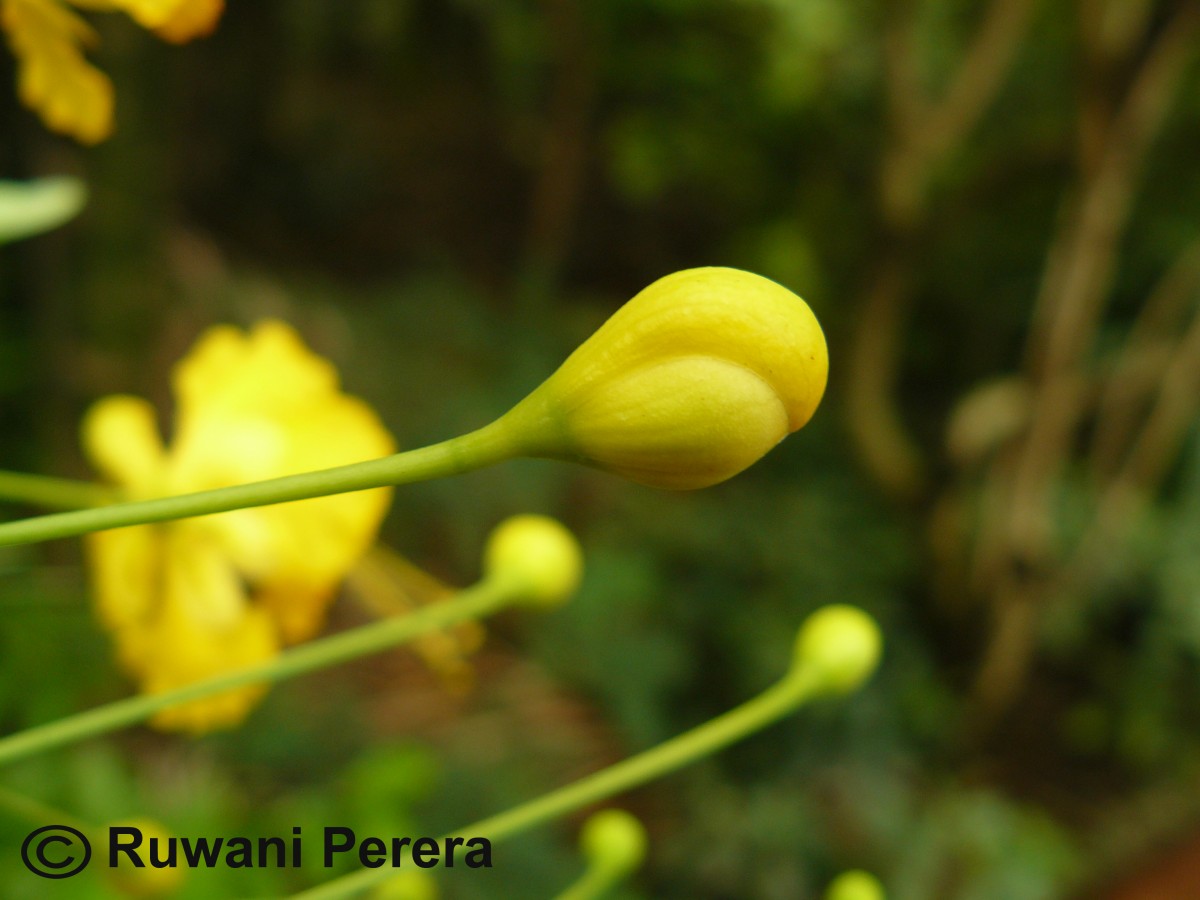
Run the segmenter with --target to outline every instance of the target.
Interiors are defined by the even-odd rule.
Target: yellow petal
[[[115,640],[119,662],[147,694],[161,692],[272,658],[280,649],[275,627],[266,611],[252,607],[231,561],[203,527],[191,522],[121,529],[90,534],[87,541],[98,613]],[[173,707],[153,719],[155,727],[197,733],[238,724],[266,691],[264,686],[253,686]]]
[[[173,43],[185,43],[195,38],[209,35],[215,28],[224,10],[224,0],[188,0],[177,5],[176,12],[153,30],[162,38]]]
[[[79,48],[83,43],[95,39],[91,29],[72,12],[52,0],[4,0],[0,19],[19,64],[18,89],[22,102],[38,112],[48,127],[91,145],[108,137],[112,130],[113,110],[113,88],[107,77],[87,62]]]
[[[240,577],[218,542],[213,539],[208,528],[199,521],[182,521],[165,527],[165,559],[163,575],[163,606],[178,613],[199,631],[220,630],[234,626],[246,613],[248,599]]]
[[[235,624],[225,629],[197,631],[192,622],[173,610],[153,633],[154,653],[148,658],[145,673],[141,681],[143,692],[151,694],[164,692],[199,680],[270,660],[278,653],[278,645],[268,616],[260,610],[250,610]],[[268,691],[266,685],[253,685],[168,708],[156,715],[150,723],[159,729],[197,734],[238,725]]]
[[[324,606],[336,584],[371,545],[392,497],[389,488],[232,512],[212,518],[212,527],[223,532],[225,550],[268,603],[280,602],[282,608],[292,608],[280,621],[289,642],[309,636],[321,625]],[[277,422],[282,445],[276,464],[250,476],[254,479],[314,470],[383,455],[393,450],[385,432],[368,408],[339,395],[313,406],[307,416]]]
[[[338,582],[370,545],[390,499],[390,490],[374,490],[93,535],[89,543],[100,616],[114,634],[120,659],[146,692],[161,692],[272,657],[282,644],[310,637],[319,627]],[[175,370],[176,438],[165,452],[158,438],[151,407],[135,397],[111,397],[97,403],[84,422],[84,439],[89,457],[113,479],[147,496],[184,493],[334,466],[393,453],[395,444],[369,406],[341,393],[333,366],[310,352],[286,324],[269,322],[246,334],[225,326],[208,331]],[[155,718],[157,727],[196,733],[237,724],[266,690],[257,686],[182,705]]]
[[[390,501],[391,490],[373,490],[234,512],[212,517],[211,527],[222,536],[225,551],[255,588],[255,599],[274,611],[286,643],[306,639],[319,629],[336,584],[372,544]],[[318,459],[310,453],[295,452],[284,457],[279,468],[262,477],[321,468],[381,454],[376,446],[369,452],[342,459]],[[348,425],[339,431],[294,427],[287,432],[295,442],[293,449],[315,450],[329,445],[330,435],[349,436],[352,447],[354,430]],[[327,411],[317,420],[328,423],[338,418]]]
[[[310,352],[291,329],[279,322],[267,322],[246,336],[232,328],[216,328],[205,335],[176,371],[177,435],[171,453],[171,484],[174,492],[196,491],[335,466],[393,453],[394,442],[369,406],[340,392],[333,366]],[[223,536],[223,547],[262,600],[277,612],[286,641],[308,637],[318,628],[334,586],[370,545],[390,501],[390,490],[381,489],[232,512],[205,519],[207,526]]]
[[[173,383],[180,414],[177,429],[182,434],[190,425],[190,417],[212,410],[249,412],[256,416],[277,406],[296,412],[312,399],[320,399],[337,389],[337,374],[332,365],[309,351],[294,330],[283,322],[268,320],[257,324],[249,334],[231,326],[217,326],[202,334],[194,347],[175,369]]]
[[[152,625],[143,632],[148,641],[139,678],[146,693],[161,692],[272,658],[280,647],[268,614],[251,606],[233,566],[201,527],[179,523],[168,528],[161,610]],[[163,712],[152,722],[159,728],[197,733],[238,724],[266,691],[265,686],[252,686],[183,704]]]
[[[215,27],[223,11],[225,0],[69,0],[73,5],[93,10],[110,11],[123,11],[145,28],[153,30],[166,40],[176,43],[183,43],[193,38],[210,33]]]
[[[300,574],[294,578],[285,572],[260,586],[254,591],[254,603],[270,616],[283,644],[292,644],[305,640],[316,634],[323,627],[328,609],[335,593],[336,581],[341,580],[342,572],[336,580],[320,580]]]
[[[146,400],[126,395],[114,395],[102,399],[93,404],[85,415],[81,429],[83,448],[88,459],[106,478],[125,488],[134,496],[151,496],[158,490],[164,474],[164,452],[153,408]]]
[[[160,568],[162,555],[161,530],[154,526],[140,526],[93,533],[87,536],[85,543],[98,616],[104,626],[113,631],[145,627],[153,614],[161,587]]]

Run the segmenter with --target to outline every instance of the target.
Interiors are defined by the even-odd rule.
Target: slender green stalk
[[[253,684],[277,682],[403,644],[422,635],[463,621],[481,618],[522,599],[524,587],[509,577],[489,577],[445,602],[423,608],[404,617],[387,619],[305,644],[284,652],[270,661],[200,681],[166,692],[128,698],[36,727],[0,739],[0,765],[141,722],[170,706]]]
[[[63,538],[108,529],[211,514],[240,509],[413,482],[462,473],[510,458],[520,452],[511,427],[502,419],[473,432],[437,444],[375,460],[203,492],[71,511],[0,524],[0,546]]]
[[[813,670],[802,668],[793,670],[779,682],[745,703],[687,732],[642,753],[509,810],[458,829],[443,837],[483,837],[494,843],[533,827],[655,779],[720,750],[784,717],[822,690],[824,682]],[[295,895],[295,900],[331,900],[355,895],[396,875],[392,869],[380,868],[363,870]]]
[[[0,499],[28,504],[53,509],[76,509],[115,503],[121,499],[120,492],[112,488],[88,482],[6,471],[0,471]]]

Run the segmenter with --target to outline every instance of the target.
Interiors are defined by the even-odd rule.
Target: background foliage
[[[852,701],[809,711],[719,757],[623,799],[650,829],[652,858],[628,896],[809,898],[844,867],[877,871],[895,898],[1194,897],[1200,890],[1186,863],[1200,853],[1199,653],[1200,649],[1200,256],[1195,5],[1171,0],[994,0],[656,0],[652,2],[349,0],[338,3],[233,2],[211,40],[169,48],[119,21],[102,21],[98,60],[118,86],[117,133],[88,151],[48,135],[8,92],[0,92],[0,173],[9,178],[70,171],[89,183],[90,205],[70,228],[5,249],[0,257],[0,435],[4,468],[86,477],[75,435],[81,410],[102,393],[139,392],[166,408],[168,367],[208,323],[282,316],[297,325],[410,448],[480,425],[525,393],[622,300],[667,271],[712,263],[752,268],[795,289],[813,305],[831,340],[831,390],[813,423],[736,481],[693,495],[662,494],[559,464],[529,462],[399,491],[383,538],[448,582],[471,581],[486,530],[513,511],[553,513],[580,534],[590,566],[581,596],[559,614],[498,619],[459,690],[402,652],[279,688],[241,731],[191,742],[135,731],[3,772],[2,782],[98,821],[148,813],[182,834],[288,834],[292,825],[352,824],[384,834],[439,833],[646,747],[744,700],[782,672],[796,624],[824,602],[859,603],[882,621],[889,645],[881,675]],[[88,610],[77,544],[0,553],[0,721],[8,732],[126,693]],[[445,879],[448,897],[551,896],[579,869],[569,821],[514,842],[493,872]],[[312,873],[215,873],[190,880],[184,897],[298,889]],[[47,896],[7,852],[0,863],[4,897]],[[337,607],[333,628],[366,618],[352,584]],[[15,848],[25,826],[2,819],[0,844]],[[70,896],[109,895],[99,881],[72,883]]]

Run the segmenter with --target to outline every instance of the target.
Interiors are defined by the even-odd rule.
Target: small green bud
[[[830,605],[817,610],[803,623],[797,636],[794,651],[793,671],[815,671],[827,692],[839,694],[849,693],[859,687],[876,669],[882,650],[882,638],[878,626],[872,617],[858,608],[847,605]]]
[[[640,821],[630,813],[619,809],[605,809],[594,814],[585,822],[580,835],[581,850],[592,867],[623,877],[637,869],[645,857],[647,846],[646,832]]]
[[[389,878],[372,891],[370,900],[437,900],[439,893],[435,879],[429,872],[419,869],[410,869],[399,873]]]
[[[839,875],[828,886],[825,896],[825,900],[885,900],[885,892],[880,882],[874,875],[862,870],[850,870]]]
[[[582,462],[653,487],[692,490],[721,482],[746,469],[790,433],[807,423],[821,400],[827,381],[828,357],[822,329],[808,306],[796,294],[761,276],[731,268],[711,267],[680,271],[655,281],[625,304],[560,366],[548,379],[499,421],[512,432],[522,454]]]
[[[575,592],[582,577],[582,552],[574,536],[560,523],[549,517],[534,515],[520,515],[505,520],[490,535],[485,549],[484,569],[489,576],[499,573],[518,579],[526,586],[526,595],[529,602],[542,606],[555,606],[564,602]]]

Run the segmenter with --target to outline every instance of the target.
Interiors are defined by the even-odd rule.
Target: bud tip
[[[592,866],[616,873],[630,873],[640,865],[646,854],[647,838],[644,827],[636,817],[626,811],[614,808],[600,811],[594,814],[585,822],[580,835],[581,850]]]
[[[831,882],[825,894],[825,900],[885,900],[885,894],[882,885],[874,875],[862,870],[851,870],[842,873]]]
[[[872,674],[878,663],[882,650],[882,639],[878,625],[870,615],[854,606],[837,604],[824,607],[811,614],[801,627],[796,639],[793,671],[815,671],[824,687],[831,693],[844,694],[855,690]]]
[[[582,576],[582,553],[574,535],[559,522],[549,517],[536,515],[520,515],[505,520],[490,534],[485,551],[484,568],[488,576],[502,573],[523,583],[528,601],[535,605],[551,607],[565,602],[577,588]]]

